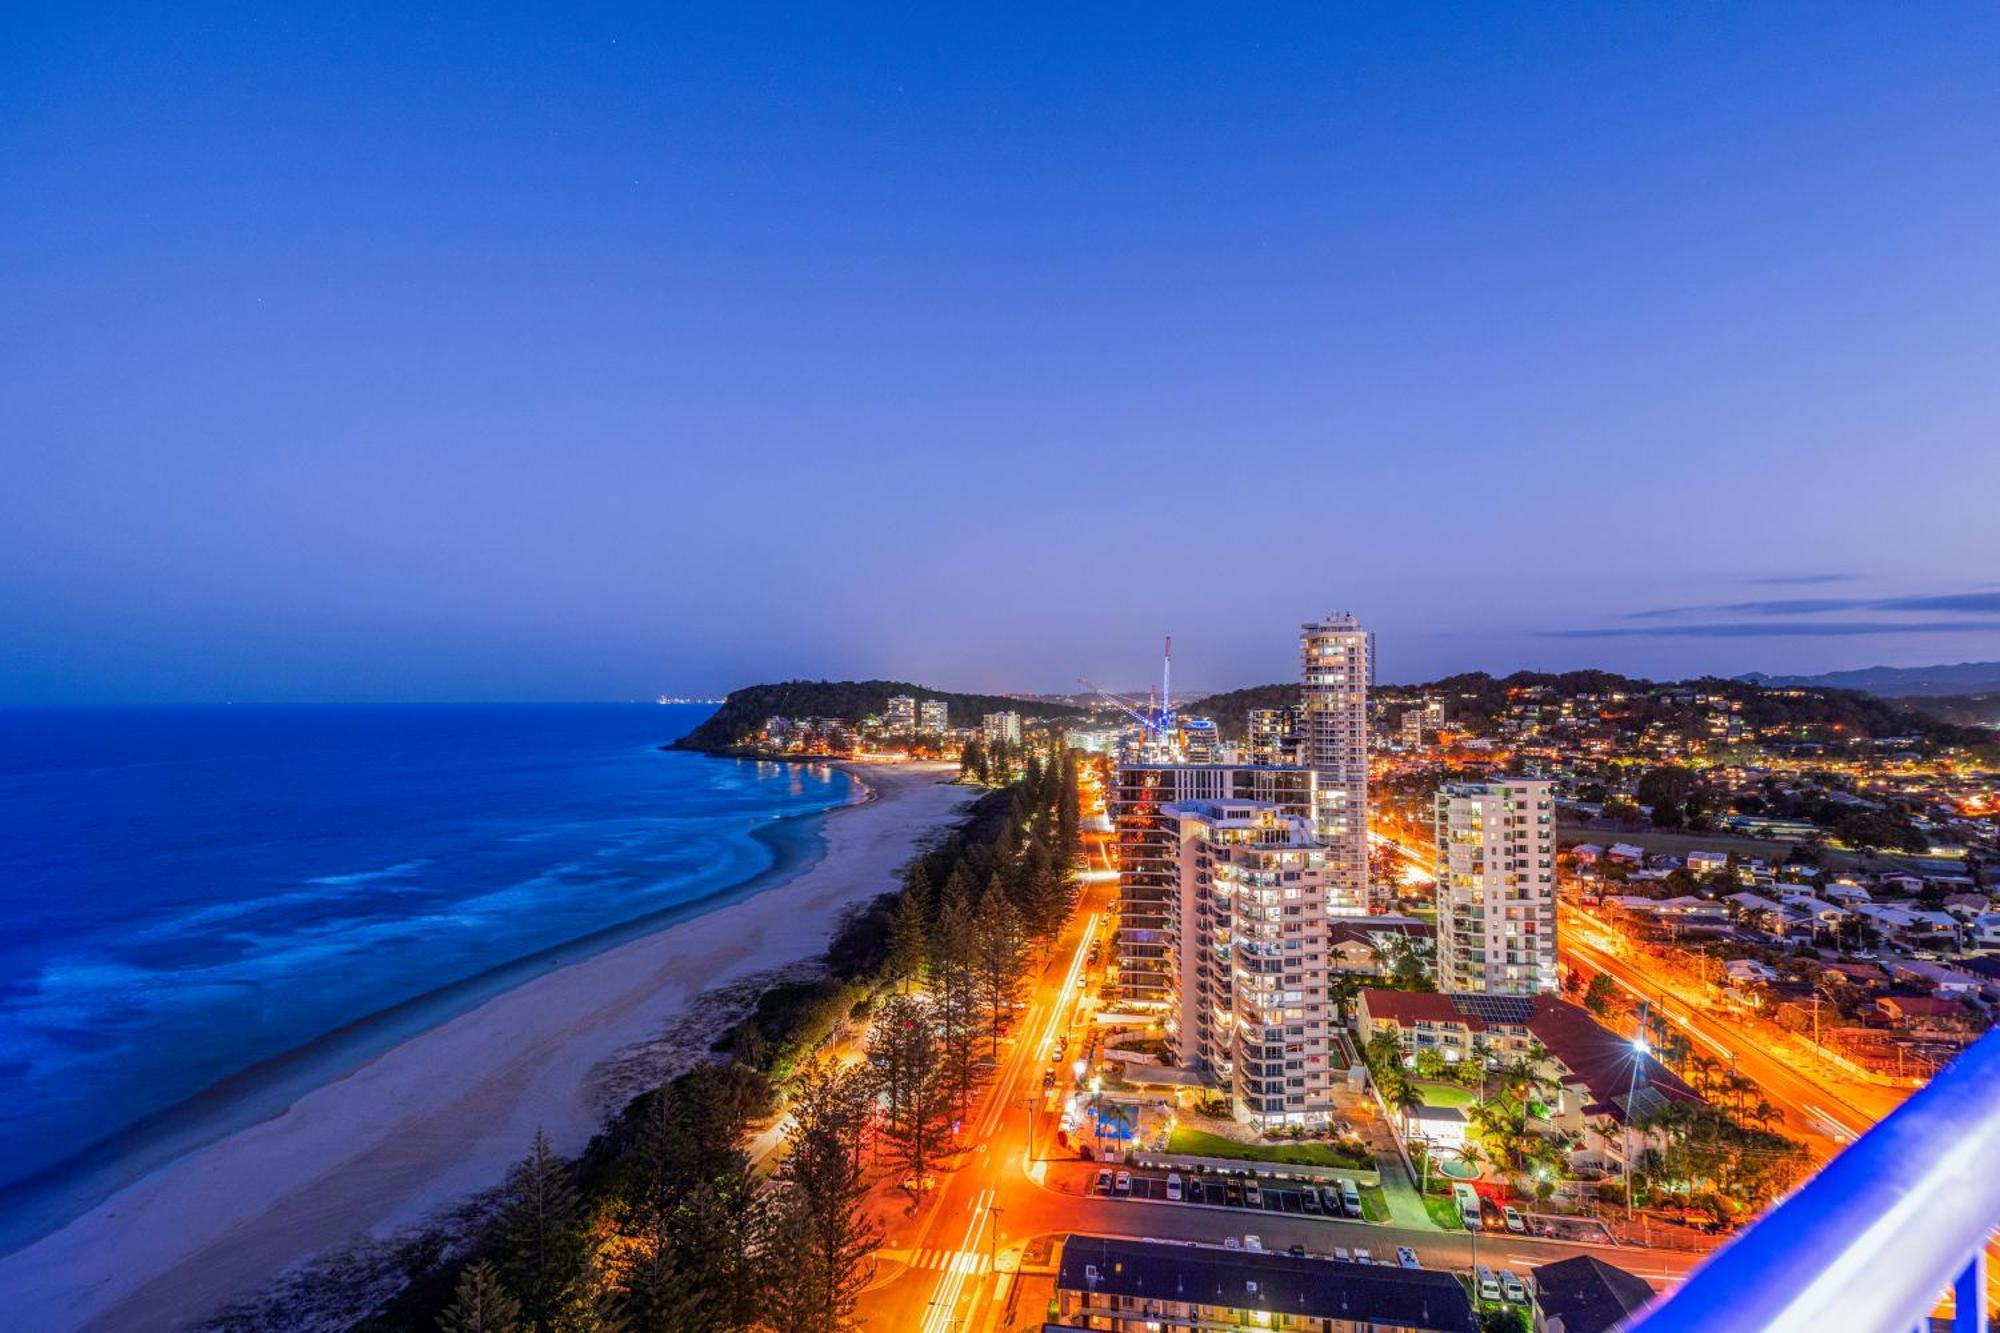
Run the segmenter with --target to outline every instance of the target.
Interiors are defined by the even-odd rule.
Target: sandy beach
[[[494,1185],[541,1125],[564,1153],[579,1149],[599,1125],[592,1073],[620,1052],[656,1038],[698,993],[818,954],[843,908],[895,887],[897,870],[926,835],[951,821],[971,795],[947,784],[955,765],[910,764],[850,768],[874,798],[836,811],[825,821],[826,855],[789,881],[525,983],[384,1053],[351,1073],[301,1096],[283,1113],[180,1158],[117,1193],[69,1225],[0,1261],[0,1296],[12,1328],[149,1330],[181,1327],[252,1293],[289,1266],[332,1248],[414,1223],[458,1198]]]

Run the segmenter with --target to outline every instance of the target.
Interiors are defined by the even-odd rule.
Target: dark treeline
[[[498,1216],[462,1254],[412,1253],[410,1284],[392,1304],[357,1328],[488,1333],[836,1333],[851,1326],[868,1254],[879,1238],[864,1206],[872,1160],[886,1164],[915,1198],[956,1150],[950,1123],[965,1113],[1006,1024],[1030,956],[1054,938],[1069,910],[1080,843],[1074,762],[1060,751],[1053,760],[1026,759],[1019,782],[976,800],[964,822],[907,866],[902,884],[848,917],[827,950],[823,978],[766,989],[751,1014],[717,1040],[714,1059],[632,1100],[573,1162],[557,1157],[539,1133],[507,1178]],[[746,1145],[782,1108],[790,1112],[781,1171],[761,1180]],[[826,1040],[857,1019],[868,1023],[865,1060],[843,1064],[818,1054]]]

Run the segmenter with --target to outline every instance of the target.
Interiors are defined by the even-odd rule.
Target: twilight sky
[[[1663,676],[2000,658],[2000,12],[1989,5],[1688,4],[1243,6],[235,5],[8,5],[0,21],[0,701],[626,698],[789,676],[887,675],[973,689],[1144,681],[1172,631],[1178,682],[1216,688],[1290,676],[1300,619],[1350,609],[1378,630],[1384,679],[1588,664]]]

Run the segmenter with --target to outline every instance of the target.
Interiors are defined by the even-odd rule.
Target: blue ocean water
[[[710,711],[700,706],[696,705],[0,709],[0,1143],[0,1248],[21,1244],[157,1162],[247,1119],[274,1113],[305,1087],[522,979],[809,862],[821,847],[817,814],[850,798],[851,781],[836,771],[660,751]]]

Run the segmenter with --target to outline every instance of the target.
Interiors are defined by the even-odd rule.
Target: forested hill
[[[1960,723],[1985,723],[1990,715],[1982,701],[1886,700],[1858,691],[1820,686],[1801,694],[1748,681],[1702,678],[1679,682],[1654,682],[1607,672],[1586,670],[1555,673],[1520,671],[1500,678],[1482,672],[1464,673],[1424,684],[1379,687],[1381,694],[1410,701],[1429,695],[1446,698],[1452,723],[1478,731],[1486,729],[1511,706],[1510,691],[1545,690],[1557,698],[1616,693],[1626,695],[1625,716],[1632,729],[1654,720],[1670,724],[1694,716],[1678,697],[1691,692],[1719,695],[1739,702],[1746,723],[1755,728],[1791,727],[1806,732],[1881,738],[1915,734],[1935,743],[1973,746],[1991,743],[1992,737]],[[1213,718],[1225,738],[1243,738],[1249,710],[1299,703],[1300,685],[1287,682],[1243,688],[1190,701],[1184,711]],[[1937,703],[1959,704],[1956,709],[1933,707]]]
[[[730,693],[715,714],[673,744],[678,749],[714,750],[744,743],[771,715],[799,718],[835,718],[857,723],[868,715],[884,713],[888,699],[900,695],[947,702],[949,726],[962,727],[978,726],[986,713],[1012,711],[1027,717],[1055,718],[1084,716],[1080,710],[1063,705],[1014,699],[1009,697],[941,691],[902,681],[795,681],[747,686]]]
[[[1247,687],[1201,697],[1184,706],[1183,711],[1192,715],[1209,718],[1215,721],[1222,735],[1229,738],[1240,738],[1246,734],[1248,713],[1253,710],[1279,708],[1299,703],[1301,688],[1297,681]]]

